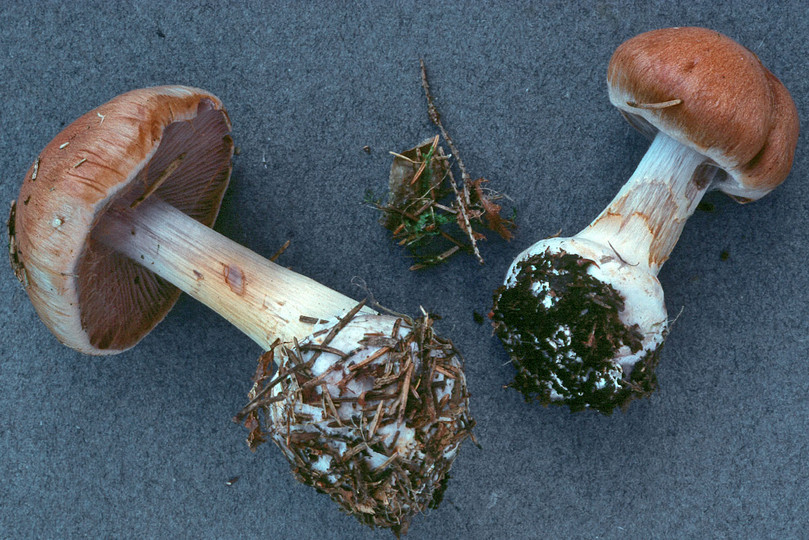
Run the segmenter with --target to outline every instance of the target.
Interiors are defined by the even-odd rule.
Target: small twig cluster
[[[443,125],[430,90],[424,64],[421,60],[421,80],[427,101],[430,120],[440,129],[440,135],[402,153],[395,153],[390,178],[390,194],[387,204],[371,201],[383,213],[382,224],[392,232],[399,244],[408,247],[417,262],[410,269],[415,270],[441,263],[459,251],[471,252],[482,265],[484,261],[477,242],[486,238],[480,229],[487,228],[496,232],[507,240],[511,239],[514,222],[501,216],[501,206],[495,202],[504,196],[483,187],[487,180],[483,178],[472,180],[451,137]],[[441,136],[446,141],[461,173],[462,182],[456,182],[449,157],[440,145]]]

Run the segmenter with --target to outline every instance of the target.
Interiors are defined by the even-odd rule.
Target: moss
[[[588,274],[588,268],[595,262],[574,254],[546,252],[518,263],[515,284],[497,289],[494,299],[493,320],[496,332],[511,356],[517,372],[512,386],[522,392],[527,399],[537,399],[544,404],[567,404],[573,412],[590,407],[606,414],[636,398],[649,395],[657,385],[654,370],[657,364],[658,350],[651,351],[638,362],[630,375],[625,374],[615,359],[620,348],[626,346],[634,353],[641,351],[643,335],[637,325],[627,326],[618,317],[624,306],[624,299],[616,289]]]

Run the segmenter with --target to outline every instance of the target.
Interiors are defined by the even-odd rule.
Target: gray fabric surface
[[[0,123],[0,200],[14,200],[23,176],[41,148],[74,118],[126,90],[176,82],[215,92],[228,107],[239,152],[217,230],[267,256],[292,239],[280,263],[355,298],[363,295],[350,281],[362,277],[381,303],[414,314],[421,305],[444,316],[438,328],[464,352],[481,450],[468,443],[461,449],[443,505],[414,520],[409,538],[506,538],[795,537],[806,534],[809,437],[807,283],[807,143],[800,140],[792,173],[784,185],[755,204],[742,206],[714,192],[706,197],[715,210],[695,213],[660,276],[673,324],[658,371],[660,391],[610,417],[527,404],[516,391],[503,389],[514,372],[488,324],[476,324],[472,312],[485,313],[512,257],[536,240],[556,233],[573,234],[595,217],[627,179],[648,145],[610,106],[605,89],[606,63],[617,44],[642,31],[665,26],[698,25],[720,30],[753,50],[790,90],[805,121],[809,116],[809,14],[804,2],[740,2],[459,3],[335,3],[5,2],[0,13]],[[0,538],[145,537],[256,538],[388,538],[390,533],[364,528],[322,495],[294,481],[281,454],[270,444],[251,455],[244,442],[246,431],[229,420],[244,404],[260,348],[206,308],[186,297],[138,347],[117,357],[84,357],[61,346],[41,324],[10,270],[0,272],[2,332],[0,360]],[[362,200],[366,190],[385,191],[392,150],[401,151],[436,133],[428,118],[418,74],[418,58],[426,59],[438,106],[471,172],[514,199],[519,229],[512,243],[492,239],[482,245],[487,264],[481,267],[470,257],[457,257],[444,266],[416,273]]]

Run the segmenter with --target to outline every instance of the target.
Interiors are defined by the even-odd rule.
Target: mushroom
[[[492,316],[495,329],[518,370],[512,386],[545,404],[566,404],[574,411],[592,407],[606,414],[652,392],[656,386],[655,369],[668,326],[663,294],[657,275],[703,195],[710,189],[719,189],[741,202],[754,201],[784,181],[791,167],[799,129],[796,107],[784,85],[764,67],[753,53],[724,35],[704,28],[670,28],[643,33],[621,44],[610,60],[607,76],[610,100],[633,126],[654,139],[636,170],[609,205],[591,224],[571,238],[546,238],[522,252],[510,266],[503,286],[495,292]]]
[[[217,311],[267,351],[262,357],[249,404],[238,417],[251,427],[251,448],[260,442],[259,413],[265,413],[271,438],[283,449],[299,479],[328,494],[346,511],[368,524],[405,531],[411,518],[439,497],[460,443],[472,433],[462,359],[450,342],[435,335],[428,314],[418,319],[382,314],[320,284],[265,259],[211,229],[230,178],[233,149],[230,120],[220,100],[205,91],[176,85],[129,91],[77,119],[48,144],[29,169],[9,220],[10,257],[14,269],[42,320],[63,344],[87,354],[115,354],[134,346],[167,314],[182,290]],[[277,362],[278,372],[270,381],[271,361]]]

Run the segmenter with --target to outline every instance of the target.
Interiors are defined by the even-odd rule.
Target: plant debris
[[[507,241],[513,237],[514,220],[501,216],[502,206],[497,203],[504,196],[484,186],[489,180],[482,178],[472,180],[452,139],[444,127],[430,91],[423,59],[421,64],[421,79],[427,102],[430,119],[439,129],[441,134],[401,153],[390,152],[394,156],[389,179],[389,194],[387,203],[383,204],[371,194],[367,197],[369,203],[382,211],[381,224],[392,232],[394,238],[399,244],[407,247],[417,262],[409,268],[415,270],[442,263],[459,251],[472,253],[480,263],[485,263],[477,244],[486,237],[482,229],[494,231]],[[441,145],[442,137],[451,150],[454,161],[461,173],[462,182],[456,182],[452,169],[453,164]]]
[[[655,369],[658,361],[659,348],[648,352],[628,373],[615,360],[617,351],[625,348],[635,353],[641,350],[643,337],[637,324],[630,326],[621,321],[619,313],[624,309],[624,299],[616,289],[590,275],[587,270],[594,261],[566,253],[556,254],[546,250],[519,263],[514,285],[500,287],[495,293],[492,317],[496,333],[508,351],[517,370],[515,379],[511,386],[522,392],[527,401],[535,398],[543,404],[568,405],[572,412],[590,408],[609,414],[617,407],[625,407],[632,400],[650,395],[656,387]]]
[[[429,314],[419,319],[359,314],[362,303],[340,320],[320,325],[308,339],[290,346],[277,342],[260,359],[248,405],[234,418],[250,430],[247,441],[253,451],[269,438],[284,452],[298,480],[328,495],[346,512],[368,526],[389,528],[397,535],[405,533],[412,516],[438,504],[446,487],[446,477],[460,444],[470,436],[474,422],[468,413],[468,397],[462,359],[451,342],[435,335]]]
[[[239,479],[241,477],[237,476],[233,476],[235,477],[232,477],[225,482],[225,485],[229,487],[234,485]]]
[[[10,209],[9,217],[7,221],[7,227],[9,255],[10,264],[15,275],[24,288],[28,288],[28,277],[20,255],[17,243],[15,230],[16,222],[16,201],[12,201]]]

